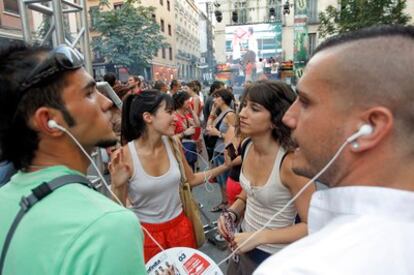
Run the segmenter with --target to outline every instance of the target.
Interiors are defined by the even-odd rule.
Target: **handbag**
[[[199,210],[198,203],[193,197],[190,185],[187,180],[185,173],[181,151],[179,147],[178,142],[174,139],[170,137],[169,140],[170,143],[179,166],[181,177],[181,182],[179,192],[182,205],[184,213],[191,222],[193,227],[193,231],[196,242],[197,248],[201,247],[205,242],[205,236],[204,229]]]

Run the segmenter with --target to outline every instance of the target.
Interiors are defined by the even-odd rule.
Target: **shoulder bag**
[[[180,169],[181,179],[180,189],[179,191],[184,213],[192,223],[194,235],[196,242],[198,248],[204,244],[205,240],[205,235],[199,209],[198,204],[193,197],[190,185],[187,180],[185,173],[183,161],[181,151],[178,142],[174,139],[170,137],[169,140]]]

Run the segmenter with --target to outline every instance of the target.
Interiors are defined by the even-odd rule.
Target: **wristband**
[[[237,223],[238,222],[240,218],[239,214],[235,212],[235,211],[231,209],[227,209],[226,211],[231,214],[234,215],[235,218],[234,223]]]

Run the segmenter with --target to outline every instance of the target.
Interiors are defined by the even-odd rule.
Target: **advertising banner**
[[[308,17],[307,13],[308,9],[307,4],[307,0],[294,0],[295,5],[294,24],[294,67],[295,75],[297,79],[302,76],[304,67],[309,55],[309,41],[307,21]]]
[[[282,59],[282,25],[280,21],[275,23],[269,24],[265,23],[259,24],[240,25],[226,26],[225,30],[226,44],[226,50],[227,64],[230,64],[232,74],[230,82],[236,85],[240,85],[246,81],[254,81],[263,77],[265,73],[265,68],[269,68],[269,75],[270,71],[271,62]]]

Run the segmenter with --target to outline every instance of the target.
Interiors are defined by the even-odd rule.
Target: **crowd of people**
[[[193,224],[185,214],[179,192],[183,179],[192,187],[208,182],[218,184],[217,197],[221,202],[210,211],[221,212],[218,222],[218,232],[228,243],[229,251],[237,256],[230,259],[226,274],[414,274],[414,266],[410,260],[410,252],[413,247],[414,213],[410,206],[414,203],[412,166],[413,93],[414,27],[380,26],[340,35],[326,40],[316,49],[295,89],[282,81],[262,80],[247,84],[240,102],[236,101],[229,87],[218,81],[211,84],[208,94],[202,95],[202,85],[197,80],[184,83],[174,79],[169,84],[159,81],[146,87],[142,78],[131,75],[126,83],[120,83],[112,73],[103,77],[123,101],[122,111],[118,110],[109,97],[97,90],[95,81],[84,69],[82,56],[71,47],[61,46],[51,50],[16,41],[0,48],[0,164],[9,171],[0,175],[11,179],[0,188],[0,274],[146,274],[145,264],[163,249],[178,247],[198,248]],[[90,164],[89,156],[96,147],[107,148],[112,196],[108,198],[94,190],[85,176]],[[317,190],[315,179],[330,188]],[[165,274],[174,274],[173,269],[166,269]],[[205,158],[209,165],[202,166]]]

